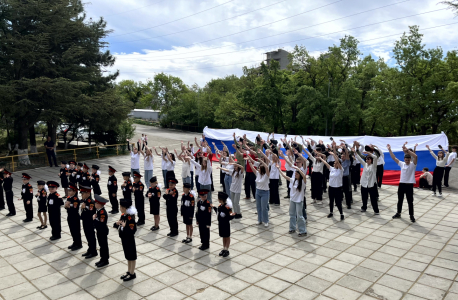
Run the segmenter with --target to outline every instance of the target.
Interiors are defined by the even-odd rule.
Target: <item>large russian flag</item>
[[[393,152],[399,160],[403,160],[404,154],[401,148],[405,142],[408,142],[407,147],[413,149],[417,143],[416,153],[418,158],[416,177],[418,185],[418,178],[422,173],[422,169],[427,166],[432,173],[436,165],[435,159],[431,155],[426,146],[427,144],[436,154],[440,144],[444,149],[448,149],[449,144],[448,139],[444,132],[439,133],[441,134],[412,136],[392,137],[364,136],[345,136],[341,137],[337,136],[333,137],[336,142],[340,143],[339,140],[344,140],[351,145],[355,140],[364,145],[373,144],[383,151],[385,158],[383,184],[394,185],[398,185],[400,176],[400,168],[391,158],[385,145],[390,144]],[[260,134],[263,139],[267,141],[268,133],[242,130],[238,129],[211,129],[206,127],[203,132],[210,145],[213,141],[220,150],[223,148],[222,141],[228,146],[230,153],[236,152],[232,146],[234,142],[233,134],[235,131],[236,137],[241,137],[246,134],[247,138],[254,142],[257,135]],[[324,144],[332,144],[329,136],[315,136],[302,136],[305,138],[310,138],[316,141],[323,140]],[[297,143],[302,143],[300,136],[288,135],[288,140],[296,137]],[[280,139],[284,138],[284,134],[275,134],[275,138],[280,144]],[[284,169],[284,162],[282,159],[282,166]],[[281,151],[285,152],[284,147]],[[304,154],[305,158],[308,155]]]

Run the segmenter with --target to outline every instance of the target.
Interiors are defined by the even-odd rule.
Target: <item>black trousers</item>
[[[111,195],[114,193],[109,193],[109,200],[112,206],[112,211],[114,212],[118,212],[119,210],[119,204],[117,199],[117,195],[115,193],[115,196]]]
[[[351,169],[351,180],[354,187],[356,190],[357,185],[360,184],[361,168],[361,164],[359,163],[354,166],[352,164]]]
[[[397,213],[401,214],[404,199],[404,195],[405,193],[407,199],[409,210],[409,214],[410,216],[414,216],[413,200],[414,202],[413,193],[414,184],[404,183],[400,183],[398,187],[398,196]]]
[[[290,197],[290,181],[285,182],[287,183],[287,196]],[[295,173],[292,171],[286,171],[286,176],[290,178],[291,178],[291,176]]]
[[[190,171],[191,175],[191,189],[194,189],[194,171]]]
[[[196,188],[198,192],[200,189],[200,184],[198,180],[199,180],[199,175],[196,175],[195,178]]]
[[[449,174],[451,170],[451,167],[445,167],[444,180],[444,186],[448,187],[449,185],[448,181],[449,179]]]
[[[203,246],[207,247],[209,246],[210,238],[210,228],[206,228],[208,227],[204,224],[199,223],[199,232],[202,245]]]
[[[379,188],[382,186],[382,183],[384,171],[384,166],[383,164],[381,165],[377,165],[376,176],[377,180],[377,184]]]
[[[420,188],[430,188],[433,186],[429,185],[429,184],[426,178],[420,178],[419,183]]]
[[[269,203],[272,204],[280,204],[279,191],[279,179],[270,179],[269,182],[270,196]]]
[[[54,151],[47,151],[48,162],[49,162],[51,168],[53,166],[52,161],[53,158],[54,165],[57,167],[57,165],[56,156]]]
[[[220,184],[222,184],[223,190],[223,192],[229,195],[230,195],[230,191],[229,194],[226,190],[226,188],[224,182],[224,181],[226,174],[221,171],[220,174]]]
[[[250,198],[250,189],[254,199],[256,196],[256,182],[255,184],[256,177],[254,173],[252,172],[246,172],[245,175],[245,192],[246,198]]]
[[[312,172],[311,180],[312,186],[312,199],[317,200],[322,200],[323,188],[322,182],[324,177],[322,173],[318,172]]]
[[[94,229],[93,220],[91,219],[83,219],[83,228],[86,239],[89,247],[88,250],[89,253],[97,255],[96,242],[96,237]]]
[[[48,212],[50,225],[52,229],[52,236],[56,238],[60,238],[61,236],[61,215],[60,210],[55,212],[51,210],[49,211]]]
[[[343,176],[343,194],[344,192],[347,207],[351,207],[352,199],[352,189],[350,179],[350,175],[346,176]]]
[[[214,186],[212,172],[210,176],[211,178],[211,190],[213,193],[214,189]]]
[[[109,232],[108,228],[105,230],[97,231],[97,238],[100,249],[100,253],[101,261],[108,261],[109,259],[108,237],[108,232]]]
[[[166,211],[167,218],[170,229],[171,234],[178,234],[178,223],[177,218],[178,210],[177,206],[167,206]]]
[[[145,222],[145,214],[144,201],[145,201],[144,197],[142,197],[139,199],[135,198],[135,206],[137,210],[138,214],[138,219],[137,223],[141,223]]]
[[[16,213],[14,202],[13,197],[14,199],[14,195],[13,191],[5,191],[6,201],[8,208],[8,209],[10,213],[15,215]]]
[[[377,198],[377,187],[375,183],[374,186],[369,188],[361,187],[361,193],[363,205],[361,208],[365,210],[367,209],[368,196],[370,196],[370,198],[371,204],[375,213],[379,213]]]
[[[80,215],[78,214],[74,214],[76,215],[69,215],[67,216],[67,220],[72,238],[73,240],[73,246],[82,246],[81,233]]]
[[[330,185],[328,194],[329,196],[329,201],[330,213],[333,213],[334,203],[335,203],[339,210],[340,214],[343,214],[342,207],[343,194],[342,187],[331,187]]]
[[[436,166],[434,170],[433,177],[433,182],[432,191],[435,192],[436,192],[436,185],[440,194],[442,191],[442,180],[444,173],[444,167],[440,167]]]
[[[0,185],[0,207],[1,209],[5,208],[5,203],[4,194],[3,187],[4,186]]]
[[[33,209],[32,200],[28,200],[30,201],[30,204],[27,204],[27,200],[23,200],[24,208],[24,209],[26,213],[26,219],[33,219]]]

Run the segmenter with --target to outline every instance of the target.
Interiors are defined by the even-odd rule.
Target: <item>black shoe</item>
[[[15,216],[17,214],[12,214],[11,212],[6,215],[7,216]]]
[[[152,226],[150,230],[152,231],[156,231],[160,229],[160,227],[159,226],[155,227],[157,226],[153,226],[153,228]]]
[[[42,226],[44,225],[40,226],[40,228],[38,229],[43,230],[47,228],[47,225]]]
[[[167,236],[172,237],[178,236],[178,233],[172,233],[174,234],[170,233],[171,234]]]
[[[366,209],[361,209],[361,212],[366,212]]]
[[[172,233],[170,232],[166,235],[169,237],[170,237]]]
[[[191,238],[187,238],[185,242],[183,242],[187,244],[193,241],[192,240]]]
[[[202,246],[197,249],[204,250],[210,249],[209,248],[209,246],[205,245],[206,246],[202,245],[200,245]]]
[[[52,241],[60,239],[62,237],[57,237],[51,236],[53,237],[50,237],[51,242]]]
[[[85,258],[88,259],[93,258],[99,255],[95,253],[96,254],[92,253],[89,253],[88,256],[87,254]]]
[[[340,218],[342,220],[344,220],[344,215],[342,214]]]
[[[123,281],[128,281],[132,280],[136,278],[136,274],[134,273],[135,274],[129,274],[125,279],[124,277]]]
[[[72,249],[74,246],[74,244],[73,244],[69,246],[68,245],[68,249]]]
[[[71,249],[71,251],[75,251],[81,249],[82,247],[82,245],[78,245],[80,246],[73,246]]]
[[[81,255],[84,257],[89,255],[91,253],[88,251],[83,254]]]
[[[0,211],[5,209],[5,207],[0,207]]]
[[[333,217],[333,213],[331,213],[326,217],[329,218]]]
[[[222,256],[225,257],[229,256],[230,252],[227,250],[225,250]]]
[[[238,219],[242,218],[241,214],[237,214],[233,217],[236,219]]]
[[[394,219],[401,218],[401,214],[400,213],[396,213],[392,218]]]
[[[22,221],[24,222],[30,222],[34,219],[26,219],[24,220]]]
[[[137,226],[140,226],[145,224],[145,222],[143,221],[141,222],[137,222]]]
[[[125,272],[127,273],[123,275],[119,278],[122,279],[122,280],[126,278],[131,274],[129,272]]]
[[[411,223],[412,221],[413,223],[417,221],[415,220],[414,216],[410,216]]]
[[[347,209],[351,209],[351,206],[347,206]]]
[[[109,261],[103,261],[99,262],[96,266],[99,268],[105,267],[105,266],[109,265]]]
[[[113,211],[113,210],[108,213],[112,214],[116,214],[120,212],[118,211]]]
[[[225,252],[225,250],[221,250],[219,254],[219,256],[223,256],[223,255]]]

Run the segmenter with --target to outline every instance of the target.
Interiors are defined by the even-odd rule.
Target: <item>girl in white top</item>
[[[290,149],[286,150],[286,157],[280,149],[279,154],[279,156],[283,158],[285,162],[286,174],[286,176],[290,178],[295,178],[293,177],[294,169],[293,167],[294,163],[294,156],[291,151]],[[287,196],[283,198],[287,199],[290,198],[290,182],[287,182]]]
[[[355,147],[353,147],[351,151],[356,152],[356,157],[360,162],[363,167],[363,172],[361,176],[361,193],[363,205],[361,208],[361,212],[366,212],[367,206],[368,196],[370,196],[371,203],[375,214],[378,215],[379,213],[377,198],[376,172],[377,164],[377,156],[368,152],[362,152],[367,155],[363,161],[362,157],[364,157],[359,150],[355,151]],[[359,143],[355,141],[356,148],[359,148]]]
[[[166,155],[166,150],[160,147],[158,147],[162,150],[161,154],[158,153],[155,147],[152,148],[155,150],[157,156],[161,157],[161,167],[164,183],[163,189],[167,189],[168,185],[167,178],[167,160],[165,159]]]
[[[238,162],[236,163],[232,162],[226,165],[232,167],[232,169],[226,168],[220,168],[226,172],[231,172],[230,175],[225,175],[232,178],[230,189],[230,198],[233,203],[233,207],[235,214],[237,215],[233,218],[238,219],[242,218],[241,210],[239,202],[240,202],[240,198],[242,189],[243,175],[244,171],[244,167]]]
[[[303,198],[305,197],[306,181],[306,177],[304,172],[299,168],[295,166],[291,167],[295,170],[294,178],[284,175],[281,171],[280,173],[286,180],[290,182],[290,189],[291,187],[290,196],[291,194],[289,212],[290,218],[289,233],[293,233],[296,232],[296,222],[299,233],[299,236],[307,235],[306,224],[305,219],[303,215]]]
[[[130,139],[127,139],[128,147],[129,152],[130,150],[131,158],[131,176],[133,176],[133,172],[135,171],[140,172],[140,154],[137,147],[133,147],[131,151],[129,140]],[[142,140],[138,140],[138,145],[140,145],[140,141]]]
[[[207,157],[203,157],[202,162],[202,164],[197,163],[196,161],[192,160],[190,156],[188,155],[189,158],[191,163],[195,166],[196,170],[199,174],[199,176],[198,181],[200,185],[200,189],[207,189],[210,191],[207,196],[207,199],[211,204],[212,202],[211,184],[212,166],[208,160]],[[210,148],[208,146],[206,147],[208,154],[212,153]]]
[[[270,194],[269,185],[269,178],[270,174],[268,165],[261,159],[257,158],[260,165],[257,170],[254,165],[254,161],[249,155],[244,159],[247,160],[253,172],[256,177],[256,203],[258,219],[258,224],[264,223],[264,227],[268,227],[269,220],[268,211],[268,203]]]
[[[329,151],[328,153],[334,158],[334,166],[330,165],[321,158],[317,158],[322,161],[330,171],[329,180],[329,201],[330,213],[327,218],[333,217],[334,202],[337,206],[341,216],[341,220],[344,220],[343,209],[342,211],[343,191],[342,187],[343,185],[343,168],[340,163],[339,159],[334,152]]]
[[[149,183],[149,181],[153,176],[153,171],[154,167],[153,162],[154,164],[154,158],[152,154],[152,150],[146,146],[145,148],[145,152],[143,153],[142,151],[142,153],[144,157],[144,170],[145,174],[144,177],[144,181],[145,183]]]
[[[312,199],[313,199],[312,203],[322,204],[323,184],[323,170],[324,164],[322,160],[317,160],[316,158],[317,157],[326,158],[321,152],[321,148],[317,147],[315,151],[315,157],[309,152],[304,148],[304,150],[313,164],[313,168],[311,178]]]
[[[440,149],[443,150],[438,152],[437,157],[428,145],[426,145],[426,148],[430,151],[431,155],[435,158],[436,162],[436,166],[433,172],[433,183],[432,187],[433,195],[436,196],[436,187],[438,188],[439,192],[439,197],[443,196],[442,195],[442,179],[444,174],[445,166],[448,160],[450,154],[447,150],[445,156],[444,154],[444,150],[441,146]]]
[[[280,162],[278,156],[271,151],[272,150],[267,149],[265,155],[259,148],[258,152],[264,159],[264,160],[269,167],[269,185],[270,195],[269,204],[273,204],[277,206],[281,205],[280,204],[279,189],[279,181],[281,169],[280,168]]]
[[[175,149],[175,151],[176,157],[183,162],[182,165],[182,172],[181,177],[182,175],[183,184],[186,183],[192,184],[191,183],[191,172],[190,174],[191,167],[190,158],[187,158],[182,152],[179,156],[176,151]]]

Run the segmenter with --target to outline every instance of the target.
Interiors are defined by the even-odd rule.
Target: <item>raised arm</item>
[[[397,163],[395,164],[399,164],[399,161],[395,156],[391,149],[391,147],[388,143],[387,145],[387,149],[389,150],[390,157]]]
[[[437,160],[438,158],[435,154],[430,148],[429,145],[426,145],[426,147],[434,158]]]
[[[419,156],[415,155],[417,154],[411,151],[406,148],[407,151],[406,152],[413,158],[413,162],[416,166],[417,165],[418,157]]]
[[[257,159],[259,163],[263,165],[266,169],[266,175],[269,176],[270,176],[270,173],[268,165],[265,163],[264,162],[262,159],[259,158]]]
[[[320,161],[325,164],[328,169],[331,170],[331,166],[326,162],[327,161],[323,159],[320,157],[315,158],[319,161]]]
[[[198,141],[196,136],[195,138],[195,142],[197,147],[200,148],[201,148],[201,145]]]

